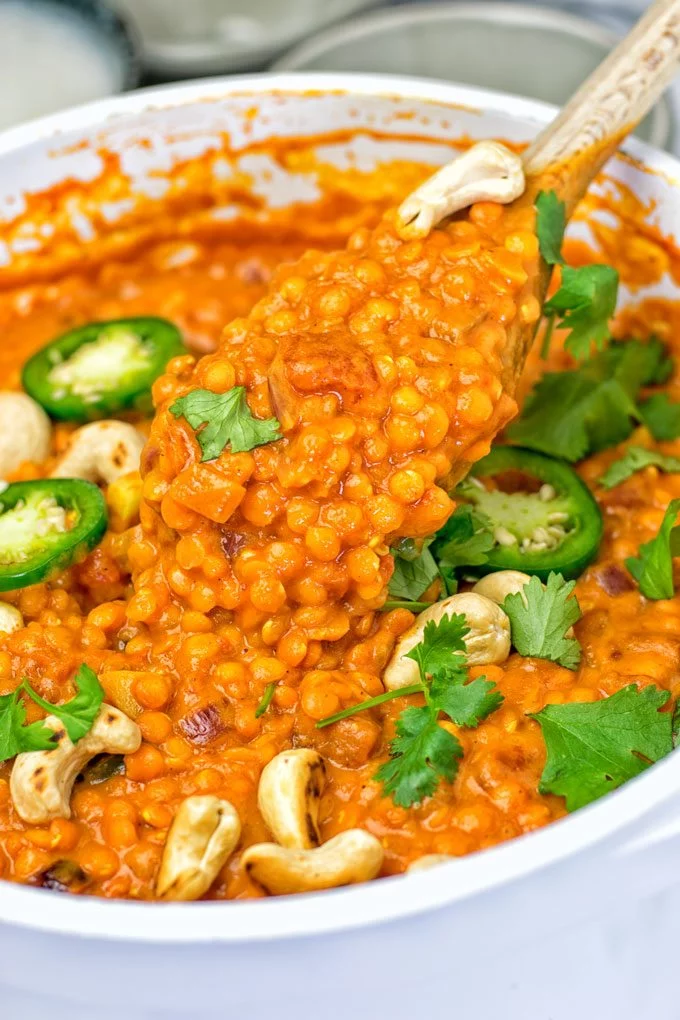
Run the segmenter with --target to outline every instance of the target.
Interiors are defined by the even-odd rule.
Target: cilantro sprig
[[[667,360],[663,346],[657,339],[646,342],[632,340],[614,343],[577,369],[544,375],[527,399],[520,419],[510,426],[508,434],[512,440],[526,447],[573,462],[627,439],[633,430],[634,423],[642,420],[643,412],[637,401],[642,388],[656,381]]]
[[[671,401],[665,393],[656,393],[640,404],[640,411],[641,419],[656,441],[671,441],[680,437],[680,404]]]
[[[664,472],[673,473],[680,472],[680,458],[667,455],[638,446],[630,446],[621,457],[613,462],[599,479],[600,484],[605,488],[610,489],[617,486],[638,472],[649,466],[655,466]]]
[[[531,717],[540,724],[547,749],[547,761],[541,777],[539,789],[541,793],[564,796],[568,810],[573,811],[588,804],[633,778],[673,750],[673,715],[659,710],[669,701],[670,694],[652,685],[639,689],[632,683],[611,696],[595,702],[549,705]]]
[[[639,557],[628,557],[625,562],[626,567],[637,582],[642,594],[650,600],[660,600],[673,598],[674,593],[673,570],[673,558],[680,555],[680,525],[675,524],[680,508],[680,499],[674,499],[669,503],[657,535],[650,541],[641,545],[639,549]]]
[[[461,504],[456,508],[442,528],[418,548],[412,539],[404,539],[392,550],[394,558],[394,572],[388,586],[388,591],[391,597],[382,608],[386,610],[403,607],[418,612],[428,607],[431,603],[422,601],[423,594],[438,577],[441,581],[440,598],[455,594],[458,586],[457,573],[460,568],[481,565],[487,562],[489,553],[494,546],[492,521],[486,515],[470,504]]]
[[[618,273],[611,265],[595,264],[575,268],[564,265],[561,249],[566,221],[566,207],[554,191],[539,193],[536,202],[536,228],[541,255],[548,266],[562,265],[561,285],[550,300],[544,304],[543,313],[548,319],[548,334],[554,326],[569,329],[564,348],[578,360],[587,358],[593,347],[601,351],[610,335],[609,322],[615,312],[619,279]]]
[[[417,602],[439,575],[438,567],[429,549],[432,540],[426,540],[419,549],[413,539],[402,539],[392,551],[394,559],[394,571],[388,585],[388,593],[395,600],[406,602]]]
[[[489,517],[471,504],[463,503],[457,507],[444,525],[435,535],[432,548],[434,556],[440,567],[447,567],[453,570],[457,568],[484,565],[488,560],[488,554],[494,548],[493,525]]]
[[[481,677],[469,682],[465,653],[465,637],[469,631],[464,616],[457,614],[426,623],[422,641],[406,654],[419,666],[420,682],[377,696],[320,721],[316,726],[322,728],[359,712],[375,707],[395,698],[419,694],[425,697],[425,705],[417,707],[410,706],[401,712],[396,723],[396,734],[389,746],[390,758],[377,771],[376,778],[383,783],[384,791],[400,806],[409,807],[432,795],[442,779],[453,781],[463,752],[459,740],[439,723],[441,713],[458,726],[475,727],[502,703],[503,697],[493,683]]]
[[[280,423],[276,418],[258,419],[253,416],[247,403],[245,386],[236,386],[224,393],[217,393],[203,389],[197,389],[174,401],[169,409],[175,418],[184,417],[196,432],[196,437],[202,452],[202,461],[209,461],[217,458],[229,444],[232,453],[249,451],[258,446],[267,444],[281,438]]]
[[[41,721],[26,724],[26,708],[22,696],[24,692],[49,714],[60,719],[70,739],[75,743],[90,731],[104,698],[104,691],[94,671],[84,664],[78,669],[74,679],[77,694],[69,701],[58,706],[48,702],[35,692],[26,677],[12,694],[0,696],[0,762],[26,751],[49,750],[55,746],[55,732]]]
[[[535,202],[536,212],[536,228],[541,256],[548,265],[563,264],[561,249],[566,226],[566,207],[564,202],[559,199],[555,191],[540,192]]]
[[[502,607],[510,620],[513,647],[523,656],[547,659],[572,670],[578,668],[582,649],[574,636],[567,636],[567,631],[582,617],[577,599],[572,594],[576,581],[566,582],[561,575],[553,572],[549,576],[545,587],[535,575],[527,582],[522,591],[507,596]]]

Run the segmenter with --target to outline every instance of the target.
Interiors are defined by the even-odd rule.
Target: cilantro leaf
[[[549,576],[545,588],[537,576],[533,576],[522,591],[508,595],[502,605],[510,620],[513,645],[521,655],[547,659],[572,670],[576,669],[580,661],[581,649],[576,638],[566,636],[566,632],[582,616],[576,597],[570,597],[575,585],[575,581],[565,582],[561,575],[553,572]]]
[[[23,682],[23,687],[30,697],[47,712],[61,720],[71,741],[75,743],[90,731],[104,699],[104,691],[94,671],[86,665],[82,663],[74,678],[77,693],[71,700],[63,704],[55,705],[48,702],[35,692],[26,678]]]
[[[674,499],[669,503],[659,530],[655,538],[639,546],[639,557],[628,557],[625,562],[626,567],[638,583],[640,590],[645,597],[651,600],[671,599],[674,594],[673,571],[673,557],[680,554],[680,527],[674,524],[680,509],[680,499]]]
[[[630,446],[621,458],[613,462],[599,480],[605,488],[610,489],[620,484],[637,472],[648,466],[653,465],[666,472],[680,472],[680,458],[665,455],[659,452],[636,446]]]
[[[175,418],[184,417],[197,432],[197,439],[203,455],[202,462],[216,459],[229,443],[232,453],[248,451],[258,446],[272,442],[281,438],[280,423],[276,418],[262,420],[254,418],[247,404],[245,386],[236,386],[225,393],[216,393],[203,389],[194,390],[173,402],[169,409]]]
[[[20,753],[30,751],[48,750],[54,747],[54,732],[41,721],[26,725],[26,709],[21,697],[21,686],[13,692],[0,697],[0,762],[9,759]]]
[[[610,335],[609,322],[615,311],[619,279],[617,271],[610,266],[597,264],[574,268],[567,266],[563,268],[560,288],[544,306],[543,313],[548,316],[559,316],[558,327],[571,329],[565,341],[565,348],[577,359],[588,358],[592,345],[601,350]]]
[[[657,441],[670,441],[680,437],[680,403],[671,402],[666,393],[657,393],[640,404],[640,412],[643,422]]]
[[[680,742],[680,700],[677,700],[672,714],[672,738],[674,747],[677,747]]]
[[[451,781],[455,778],[459,761],[463,752],[459,740],[437,723],[437,710],[427,705],[419,708],[411,707],[400,713],[396,725],[396,736],[390,745],[390,759],[381,765],[376,774],[376,778],[383,783],[385,793],[391,795],[396,805],[407,807],[421,802],[424,798],[433,794],[441,778]]]
[[[539,791],[565,797],[567,809],[573,811],[595,800],[639,774],[672,750],[672,715],[658,711],[669,700],[670,694],[651,685],[639,690],[633,683],[610,697],[592,703],[548,705],[540,712],[532,716],[541,726],[547,750],[547,761],[541,777]]]
[[[559,199],[555,191],[551,190],[547,192],[540,192],[535,202],[536,212],[536,230],[541,256],[548,265],[560,264],[564,261],[561,254],[561,248],[566,225],[566,207],[564,202]]]
[[[430,689],[430,700],[437,709],[443,712],[457,725],[473,728],[502,704],[504,698],[493,682],[487,680],[483,677],[467,682],[467,670],[460,671],[453,670],[439,672],[433,679]]]
[[[432,548],[441,569],[446,567],[450,571],[454,568],[481,565],[488,561],[488,553],[494,548],[493,525],[488,516],[470,504],[464,503],[457,507],[444,525],[435,535]]]
[[[413,601],[418,601],[426,590],[439,575],[438,567],[428,547],[429,541],[425,542],[419,551],[412,539],[404,539],[392,551],[394,559],[394,571],[388,585],[388,592],[394,599]]]
[[[466,667],[464,654],[466,649],[464,638],[469,631],[464,614],[454,614],[450,616],[444,616],[437,622],[430,620],[425,625],[422,641],[405,654],[417,663],[423,680],[439,671],[462,670]]]
[[[658,341],[643,342],[632,340],[613,344],[574,371],[545,374],[527,400],[520,419],[510,426],[507,433],[511,439],[528,448],[574,462],[588,455],[625,440],[633,431],[633,422],[641,417],[636,401],[641,388],[654,378],[664,357],[663,349]]]

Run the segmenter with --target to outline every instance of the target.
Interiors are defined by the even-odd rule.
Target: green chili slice
[[[11,484],[0,493],[0,591],[16,590],[49,579],[84,557],[103,538],[107,525],[107,514],[104,496],[96,485],[79,479],[45,479]]]
[[[42,348],[25,364],[22,375],[23,388],[55,419],[80,422],[111,416],[126,410],[135,410],[147,413],[151,410],[151,387],[171,358],[186,353],[179,330],[170,322],[156,317],[137,317],[88,324],[65,333]]]
[[[575,471],[565,462],[519,447],[499,446],[474,466],[468,476],[457,488],[455,497],[479,508],[492,521],[494,544],[483,565],[473,568],[476,574],[505,569],[513,569],[536,575],[544,581],[551,572],[561,573],[565,579],[577,578],[596,555],[603,533],[602,514],[590,491]],[[438,551],[435,543],[432,549],[436,559]]]

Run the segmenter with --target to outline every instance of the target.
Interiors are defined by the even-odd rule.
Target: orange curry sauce
[[[675,601],[646,603],[621,564],[656,532],[669,499],[680,495],[680,476],[661,476],[651,467],[607,493],[594,482],[621,447],[589,459],[580,469],[603,506],[606,533],[598,561],[579,580],[577,592],[584,616],[575,628],[585,654],[579,672],[513,653],[504,665],[471,669],[496,682],[506,702],[475,730],[456,731],[465,752],[457,776],[417,808],[398,808],[373,779],[407,698],[318,730],[317,720],[383,690],[381,676],[398,636],[414,622],[408,610],[380,613],[393,563],[387,548],[397,536],[427,536],[443,525],[453,505],[442,483],[460,460],[478,459],[516,408],[499,384],[505,327],[517,315],[537,318],[538,309],[521,306],[521,288],[538,255],[529,222],[507,223],[503,209],[485,204],[421,242],[399,243],[387,218],[378,224],[385,201],[366,202],[361,193],[396,198],[426,173],[422,167],[383,167],[334,195],[335,218],[324,239],[313,205],[267,236],[252,223],[172,235],[171,224],[121,255],[51,269],[48,281],[14,280],[0,294],[2,386],[15,387],[27,356],[61,331],[90,320],[151,313],[176,321],[201,359],[177,358],[154,387],[157,411],[143,459],[143,494],[139,523],[119,520],[114,506],[108,535],[87,560],[51,582],[2,596],[20,608],[27,627],[0,640],[0,695],[12,691],[25,674],[52,703],[72,696],[71,676],[83,661],[97,671],[110,701],[137,719],[145,740],[125,762],[125,773],[97,784],[81,781],[74,787],[71,818],[32,828],[21,822],[10,803],[7,763],[0,767],[0,876],[29,883],[56,859],[75,860],[89,877],[88,892],[109,897],[152,898],[164,841],[176,807],[191,793],[213,793],[232,801],[244,823],[241,847],[269,838],[255,803],[260,770],[276,753],[291,746],[314,746],[328,761],[329,781],[321,802],[322,839],[357,825],[375,834],[385,846],[385,874],[398,872],[425,853],[465,854],[542,826],[564,813],[563,802],[536,790],[546,756],[539,726],[526,716],[548,703],[595,700],[635,681],[677,688],[680,610]],[[255,416],[280,418],[284,440],[202,465],[194,432],[167,411],[169,401],[195,387],[223,391],[244,384]],[[651,301],[622,317],[638,336],[654,331],[673,349],[680,334],[680,310],[663,301]],[[225,866],[209,896],[220,899],[263,895],[241,869],[237,852]],[[675,255],[660,242],[630,230],[628,280],[635,280],[635,244],[651,246],[665,269]],[[270,710],[256,719],[255,710],[269,682],[277,684]],[[50,466],[27,463],[17,477],[40,477]],[[54,428],[55,455],[67,440],[69,426]],[[567,366],[556,336],[550,367]],[[576,261],[590,258],[584,247],[566,247]],[[346,251],[332,254],[342,235],[345,224]],[[680,455],[678,442],[661,445],[665,452]],[[31,702],[29,719],[42,714]]]

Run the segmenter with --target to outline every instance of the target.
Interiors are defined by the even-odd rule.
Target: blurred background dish
[[[385,0],[110,0],[118,10],[133,21],[142,38],[145,66],[155,77],[176,78],[247,70],[261,67],[298,41],[330,24],[379,4]]]
[[[277,70],[385,72],[433,78],[501,90],[562,105],[619,39],[617,33],[577,14],[553,8],[503,2],[478,3],[413,3],[378,12],[326,30],[292,50],[273,66]],[[672,113],[668,98],[663,98],[641,125],[636,134],[660,147],[671,147]]]
[[[134,39],[121,18],[97,0],[0,0],[0,129],[70,106],[120,92],[138,83],[139,71]]]

